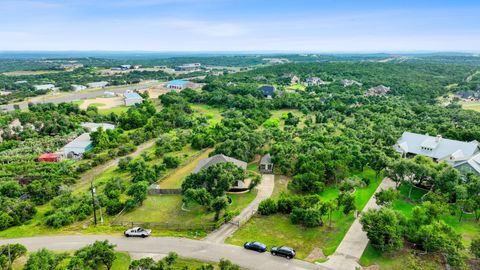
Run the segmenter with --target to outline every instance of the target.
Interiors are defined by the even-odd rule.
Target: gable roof
[[[222,154],[218,154],[211,157],[204,159],[200,160],[199,162],[193,171],[193,173],[197,173],[204,169],[205,169],[215,164],[222,163],[230,162],[241,168],[245,170],[247,166],[247,163],[224,155]]]
[[[467,164],[474,170],[478,173],[476,174],[480,174],[480,154],[476,154],[469,159],[465,161],[464,161],[454,164],[454,167],[458,167],[462,165]]]
[[[272,163],[272,162],[270,154],[267,154],[263,156],[260,161],[260,164],[268,164]]]
[[[171,80],[173,81],[169,81],[168,84],[168,85],[179,86],[184,86],[189,83],[188,81],[184,80]]]
[[[143,99],[138,93],[134,92],[125,92],[124,95],[125,99],[140,99],[144,100]]]
[[[273,96],[274,93],[276,89],[274,86],[262,86],[259,88],[258,89],[262,91],[264,96]]]
[[[63,147],[66,148],[86,148],[92,144],[91,138],[89,133],[83,133],[72,141]]]
[[[437,159],[460,160],[465,160],[471,157],[478,152],[479,144],[477,141],[467,142],[460,141],[442,138],[440,135],[436,137],[408,132],[404,132],[401,137],[397,142],[395,148],[398,152],[418,154]]]

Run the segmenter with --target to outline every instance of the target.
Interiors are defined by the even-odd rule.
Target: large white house
[[[404,132],[401,137],[394,146],[395,150],[405,156],[421,155],[429,157],[438,162],[444,161],[450,164],[464,173],[469,172],[480,174],[480,144],[476,141],[466,142],[442,138],[442,136],[432,136],[408,132]]]

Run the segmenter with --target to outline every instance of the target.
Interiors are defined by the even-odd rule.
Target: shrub
[[[165,163],[166,168],[171,168],[169,169],[176,168],[179,166],[181,162],[180,158],[173,156],[164,156],[163,163],[164,165]]]
[[[258,210],[261,215],[269,215],[274,214],[276,213],[278,209],[276,201],[270,198],[269,199],[263,200],[260,204]]]

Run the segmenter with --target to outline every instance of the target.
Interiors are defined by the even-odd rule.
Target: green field
[[[219,123],[222,119],[223,118],[221,114],[222,110],[218,108],[203,104],[191,104],[191,108],[196,112],[200,114],[205,116],[209,121],[209,125],[213,126]]]
[[[98,111],[99,114],[106,115],[113,113],[118,114],[120,114],[128,111],[129,107],[125,106],[121,105],[123,106],[119,106],[107,109],[103,109],[99,108]]]
[[[180,228],[183,225],[196,225],[214,222],[214,212],[207,212],[204,207],[193,204],[189,206],[187,211],[182,210],[182,195],[156,195],[154,196],[148,196],[143,205],[131,212],[124,214],[118,218],[118,221],[129,222],[164,223],[178,224]],[[228,209],[234,211],[240,211],[248,205],[256,196],[256,190],[243,194],[233,194],[229,195],[232,199],[232,203]]]
[[[333,253],[354,221],[353,215],[346,216],[340,211],[336,211],[332,213],[332,226],[329,228],[327,218],[324,218],[325,226],[314,228],[307,228],[297,225],[291,223],[289,217],[285,215],[277,214],[269,216],[262,216],[258,215],[254,217],[236,232],[232,237],[227,239],[227,243],[241,245],[246,241],[254,240],[263,242],[269,246],[276,245],[287,245],[296,249],[298,258],[306,258],[315,247],[321,248],[326,256]],[[365,172],[357,174],[372,179],[370,186],[356,190],[356,205],[358,209],[362,209],[373,194],[380,183],[380,180],[374,180],[374,172],[370,170],[366,170]],[[274,197],[276,197],[282,192],[290,192],[287,188],[288,182],[286,177],[276,177],[275,182]],[[325,201],[335,199],[339,193],[338,188],[330,187],[320,194]]]
[[[462,102],[461,104],[463,109],[476,111],[479,112],[480,112],[480,102]]]
[[[214,150],[212,149],[208,149],[208,150],[195,157],[194,159],[190,161],[185,165],[175,170],[164,178],[160,180],[160,187],[163,188],[180,188],[183,181],[193,170],[201,159],[209,158],[208,157],[208,155]]]

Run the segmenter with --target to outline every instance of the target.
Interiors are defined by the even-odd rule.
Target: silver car
[[[151,234],[151,230],[142,228],[140,227],[135,227],[130,229],[129,229],[124,232],[126,233],[124,233],[126,237],[142,237],[144,238],[150,235]]]

